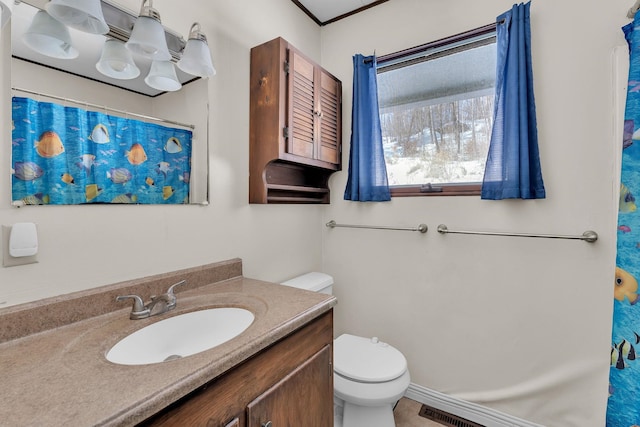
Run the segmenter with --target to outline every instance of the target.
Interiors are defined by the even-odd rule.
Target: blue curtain
[[[27,204],[84,204],[88,203],[149,204],[183,204],[189,202],[190,173],[192,132],[184,129],[171,128],[122,117],[18,97],[14,97],[12,105],[13,130],[12,137],[12,199]]]
[[[498,200],[511,198],[534,199],[545,198],[545,190],[541,173],[538,146],[531,54],[530,3],[517,5],[497,18],[497,63],[494,123],[482,187],[481,198],[486,199]]]
[[[361,201],[387,201],[391,200],[383,149],[377,90],[377,77],[376,72],[377,62],[375,56],[364,57],[357,53],[353,58],[354,71],[353,82],[353,94],[352,119],[348,179],[344,195],[344,200]]]
[[[640,212],[637,208],[634,194],[640,194],[640,136],[640,93],[637,89],[640,79],[640,14],[636,14],[634,22],[622,27],[630,50],[630,64],[623,133],[623,141],[621,141],[622,163],[617,234],[617,246],[615,275],[613,282],[613,316],[611,346],[611,364],[609,376],[609,395],[606,422],[607,427],[640,425],[640,355],[636,354],[640,341],[640,306],[638,298],[638,283],[637,279],[640,275],[640,260],[638,256],[640,236]]]

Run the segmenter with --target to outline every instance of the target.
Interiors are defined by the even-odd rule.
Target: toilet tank
[[[333,280],[332,276],[318,272],[312,272],[299,276],[295,277],[282,283],[284,285],[316,292],[332,295],[332,290]]]

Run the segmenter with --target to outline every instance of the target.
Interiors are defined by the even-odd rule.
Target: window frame
[[[428,184],[424,185],[401,185],[389,186],[391,197],[441,196],[477,196],[481,195],[481,183],[449,183],[445,184],[439,184],[432,186]],[[386,63],[390,63],[418,55],[429,50],[435,49],[456,43],[496,32],[496,23],[492,23],[484,26],[437,40],[413,47],[389,54],[377,57],[377,67],[380,68],[384,67]]]

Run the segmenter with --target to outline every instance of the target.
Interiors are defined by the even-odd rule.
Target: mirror
[[[183,88],[174,92],[162,92],[147,85],[144,81],[152,62],[134,54],[134,59],[140,71],[140,76],[130,80],[120,80],[108,77],[99,72],[95,65],[100,58],[105,36],[89,34],[69,28],[73,45],[79,52],[77,59],[56,59],[35,52],[23,42],[22,34],[27,30],[34,16],[48,2],[40,0],[28,0],[15,5],[10,23],[12,52],[11,67],[12,96],[29,98],[43,102],[49,102],[91,111],[96,111],[113,116],[135,119],[181,129],[187,129],[193,125],[189,198],[189,204],[208,204],[208,80],[189,75],[176,68],[176,74]],[[103,1],[104,14],[109,3]],[[166,29],[170,26],[163,20]]]

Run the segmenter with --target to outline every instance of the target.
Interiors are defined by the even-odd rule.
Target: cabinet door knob
[[[268,421],[264,423],[262,423],[261,427],[272,427],[272,421]]]

